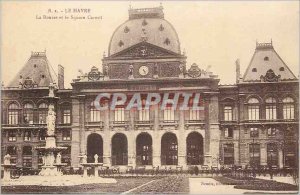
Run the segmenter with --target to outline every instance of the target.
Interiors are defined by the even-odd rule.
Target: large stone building
[[[129,9],[129,19],[118,27],[112,35],[108,49],[108,55],[103,57],[101,71],[96,67],[92,67],[90,72],[79,76],[71,82],[72,89],[64,89],[64,68],[59,66],[58,75],[53,74],[52,68],[49,64],[45,52],[33,52],[28,61],[8,86],[2,87],[2,109],[1,142],[2,156],[9,152],[17,166],[38,169],[42,162],[41,157],[34,148],[45,144],[47,105],[46,99],[49,83],[57,83],[56,96],[60,97],[56,107],[57,116],[56,129],[57,145],[69,147],[62,153],[63,161],[75,168],[80,167],[79,156],[87,154],[89,163],[94,161],[94,154],[98,154],[100,162],[109,167],[115,166],[126,167],[144,166],[149,167],[156,166],[181,167],[186,168],[190,165],[216,166],[247,165],[273,165],[281,168],[298,166],[298,103],[299,81],[275,51],[271,43],[257,43],[254,54],[244,76],[240,77],[239,62],[236,63],[236,85],[219,85],[219,78],[211,72],[202,69],[194,63],[187,71],[185,54],[181,51],[179,38],[172,24],[165,20],[162,6],[157,8]],[[160,105],[151,106],[150,110],[145,109],[139,110],[135,109],[127,110],[120,106],[113,110],[100,111],[93,103],[99,93],[124,93],[130,98],[136,93],[141,93],[143,105],[148,93],[170,94],[169,99],[175,98],[175,92],[201,94],[203,110],[160,109]],[[111,104],[111,100],[101,101],[101,105]],[[179,104],[183,103],[183,98],[179,98]]]

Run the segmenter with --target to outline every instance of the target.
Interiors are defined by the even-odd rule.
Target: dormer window
[[[269,57],[267,55],[265,58],[264,56],[264,61],[269,61]]]
[[[163,31],[164,29],[163,25],[161,24],[159,28],[160,31]]]
[[[124,45],[124,44],[122,40],[120,40],[118,44],[120,48],[121,47]]]
[[[170,41],[167,37],[164,42],[164,44],[169,45],[170,43]]]
[[[284,71],[284,67],[280,67],[279,69],[280,71]]]
[[[253,67],[252,72],[257,72],[257,70],[258,69],[254,68]]]
[[[128,27],[127,26],[124,28],[124,32],[127,33],[130,31]]]

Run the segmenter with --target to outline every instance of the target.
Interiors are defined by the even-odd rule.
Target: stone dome
[[[111,38],[108,51],[108,56],[112,55],[143,41],[145,41],[151,44],[158,46],[176,53],[180,53],[180,44],[177,33],[174,28],[169,22],[164,19],[163,9],[161,5],[160,7],[155,8],[135,9],[129,9],[129,19],[118,27],[114,32]]]

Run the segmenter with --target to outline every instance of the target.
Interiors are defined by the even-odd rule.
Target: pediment
[[[166,58],[173,57],[183,57],[182,55],[168,50],[155,45],[151,44],[147,42],[142,42],[137,44],[119,52],[108,57],[106,59],[112,59],[120,58],[124,59],[131,58],[129,59],[136,58],[156,58],[163,57],[161,58],[168,57]]]

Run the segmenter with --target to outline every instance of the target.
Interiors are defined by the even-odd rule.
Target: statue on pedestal
[[[108,65],[105,65],[103,71],[104,78],[105,77],[109,76],[108,75]]]
[[[4,157],[4,165],[9,165],[12,163],[10,162],[11,156],[8,154],[6,154]]]
[[[55,97],[54,93],[55,87],[53,83],[50,83],[49,86],[49,97]]]
[[[55,125],[56,115],[54,111],[54,105],[52,104],[50,104],[48,110],[49,108],[48,113],[48,115],[46,119],[47,125],[47,132],[48,136],[53,136],[54,134],[55,129]]]
[[[59,152],[56,157],[56,164],[61,164],[61,156],[60,152]]]
[[[98,155],[96,154],[94,155],[95,163],[98,163]]]
[[[87,155],[85,153],[83,157],[82,163],[87,163]]]
[[[129,68],[129,79],[132,79],[133,77],[133,65],[130,65]]]

